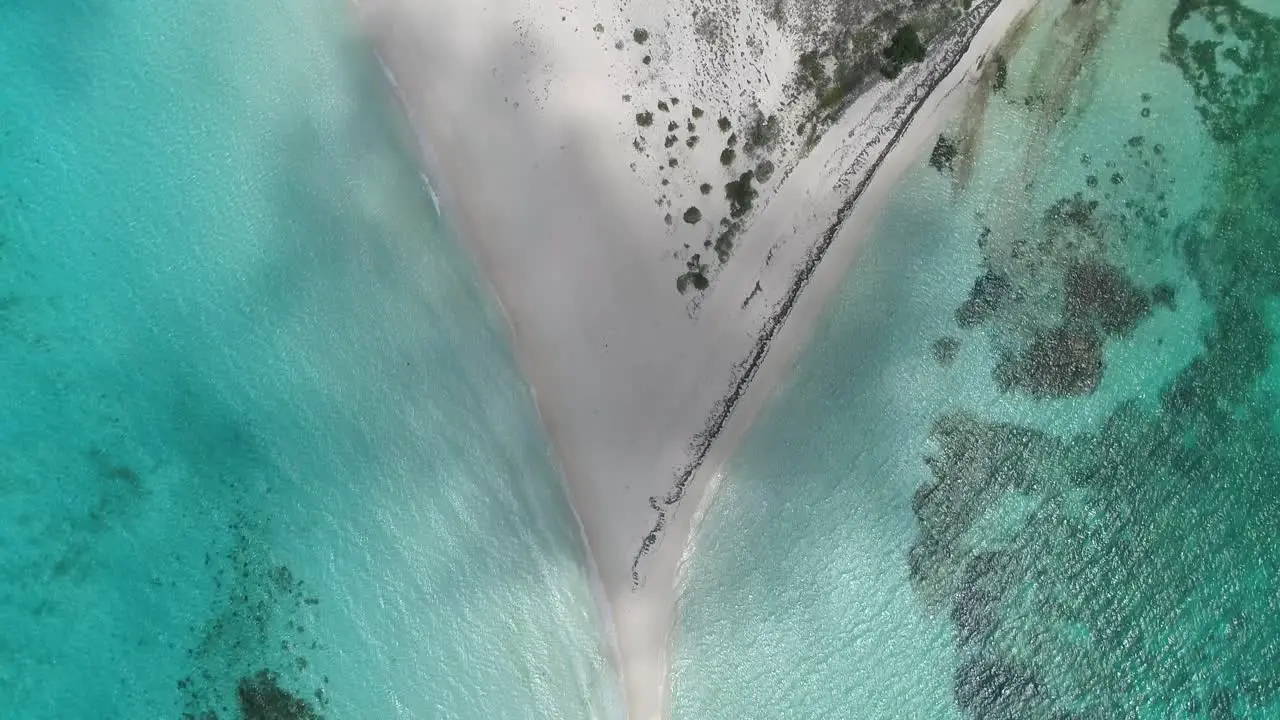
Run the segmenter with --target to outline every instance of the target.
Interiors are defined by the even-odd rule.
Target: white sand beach
[[[990,76],[992,49],[1036,0],[989,0],[977,3],[956,25],[955,35],[930,42],[930,58],[866,93],[807,148],[796,128],[806,109],[786,92],[804,42],[752,2],[657,0],[643,7],[614,0],[352,0],[360,22],[383,61],[418,138],[427,172],[447,219],[476,258],[506,312],[520,365],[531,385],[598,574],[605,614],[631,720],[665,718],[668,647],[679,590],[679,570],[698,518],[713,496],[717,473],[806,340],[826,300],[841,282],[898,176],[933,145],[938,130]],[[760,195],[741,219],[728,260],[720,262],[713,251],[729,206],[722,186],[754,167]],[[763,115],[776,115],[783,130],[767,150],[737,145],[738,160],[722,165],[722,153],[758,107]],[[710,287],[677,292],[677,277],[702,263]],[[775,168],[763,182],[762,157]],[[716,126],[721,116],[732,122],[728,132]]]

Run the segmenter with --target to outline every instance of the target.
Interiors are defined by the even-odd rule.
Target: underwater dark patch
[[[962,329],[984,331],[993,341],[993,375],[1002,389],[1043,399],[1087,395],[1104,380],[1106,343],[1129,336],[1157,309],[1176,312],[1182,304],[1171,281],[1152,282],[1171,258],[1183,265],[1211,313],[1200,337],[1203,351],[1159,390],[1113,408],[1102,422],[1061,437],[1033,428],[985,419],[975,410],[952,408],[936,419],[930,437],[934,450],[923,458],[931,477],[912,497],[920,531],[906,559],[921,601],[950,621],[959,660],[952,691],[958,708],[969,718],[1269,717],[1280,704],[1280,633],[1274,619],[1280,591],[1280,444],[1275,425],[1280,396],[1274,384],[1277,338],[1267,319],[1280,293],[1280,173],[1274,172],[1280,152],[1280,80],[1265,68],[1280,67],[1280,23],[1231,0],[1182,0],[1170,18],[1169,56],[1195,92],[1201,121],[1222,150],[1218,171],[1220,205],[1207,204],[1179,227],[1158,224],[1169,216],[1164,193],[1132,163],[1153,164],[1166,153],[1163,144],[1143,135],[1116,138],[1130,166],[1106,160],[1117,201],[1105,206],[1079,195],[1056,201],[1042,216],[1043,239],[982,237],[983,273],[955,316]],[[1217,40],[1192,40],[1192,20],[1213,27]]]
[[[272,671],[264,669],[252,675],[242,678],[238,684],[236,694],[241,717],[245,720],[320,720],[324,717],[307,701],[293,694],[281,687],[279,677]]]

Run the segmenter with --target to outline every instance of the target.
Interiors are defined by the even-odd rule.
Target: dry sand
[[[764,188],[733,255],[705,293],[678,294],[675,282],[690,254],[715,234],[714,223],[724,212],[721,186],[734,175],[718,163],[724,136],[714,125],[721,114],[739,121],[756,102],[789,121],[781,88],[795,64],[797,44],[747,3],[733,14],[706,0],[697,21],[684,0],[658,0],[642,9],[614,0],[353,0],[361,25],[373,43],[409,117],[445,215],[478,261],[507,314],[517,354],[560,462],[570,500],[581,523],[601,590],[602,608],[631,720],[666,717],[668,656],[682,561],[698,517],[712,498],[720,469],[810,333],[813,322],[855,258],[888,192],[907,166],[931,148],[938,129],[978,86],[990,50],[1035,0],[989,0],[972,12],[996,8],[971,41],[947,58],[934,57],[864,96],[807,154],[795,146],[778,150],[776,178]],[[700,224],[686,225],[680,217],[695,202],[705,214]],[[654,113],[654,127],[639,129],[634,116],[647,109]],[[707,17],[725,25],[709,40]],[[632,37],[636,26],[650,32],[643,45]],[[704,198],[697,187],[704,180],[716,188]],[[679,136],[672,148],[660,147],[667,133]],[[724,49],[730,40],[749,50]]]

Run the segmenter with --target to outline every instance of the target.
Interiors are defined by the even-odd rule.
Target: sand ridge
[[[797,354],[825,301],[838,286],[894,182],[933,143],[937,130],[983,82],[988,53],[1035,0],[986,0],[934,38],[927,61],[906,67],[894,81],[875,84],[817,134],[795,131],[813,110],[787,90],[806,39],[777,24],[761,6],[669,0],[640,7],[603,0],[562,0],[554,7],[528,0],[352,0],[360,25],[373,44],[413,127],[434,192],[458,235],[476,257],[511,327],[517,358],[533,391],[592,559],[630,719],[666,718],[668,658],[682,558],[719,481],[718,471]],[[750,208],[738,215],[728,187],[752,171]],[[733,229],[728,256],[720,252],[727,229]],[[723,24],[718,34],[707,30],[708,16]]]

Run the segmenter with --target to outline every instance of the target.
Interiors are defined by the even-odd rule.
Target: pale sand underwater
[[[341,1],[221,0],[215,3],[132,2],[0,3],[0,588],[0,716],[10,720],[102,718],[313,718],[579,720],[617,716],[617,684],[604,651],[585,556],[526,384],[519,375],[500,312],[479,283],[475,266],[434,210],[378,67]]]

